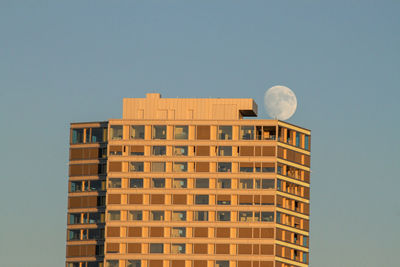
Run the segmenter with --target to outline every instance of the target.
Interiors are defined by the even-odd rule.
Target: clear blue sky
[[[312,129],[311,267],[359,267],[398,266],[400,231],[399,122],[400,74],[400,1],[345,0],[341,1],[286,0],[274,1],[165,1],[22,1],[0,0],[0,141],[1,186],[0,191],[0,252],[1,266],[14,267],[48,267],[63,266],[65,257],[68,148],[68,128],[70,122],[103,120],[121,117],[122,97],[144,97],[146,92],[159,92],[165,97],[227,97],[254,98],[260,107],[260,118],[267,118],[266,112],[261,108],[265,89],[277,84],[288,86],[296,93],[299,102],[297,112],[288,122]]]

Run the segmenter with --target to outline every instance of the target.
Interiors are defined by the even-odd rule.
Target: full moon
[[[295,113],[297,106],[297,100],[296,96],[292,90],[287,87],[278,85],[270,88],[265,92],[264,97],[264,105],[267,112],[270,117],[274,119],[282,120],[286,120],[290,118]]]

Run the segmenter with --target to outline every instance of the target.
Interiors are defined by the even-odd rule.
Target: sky
[[[335,1],[298,0],[262,1],[215,0],[211,1],[136,0],[116,1],[22,1],[0,0],[0,165],[1,169],[0,206],[0,265],[10,267],[31,266],[46,267],[63,266],[65,259],[69,126],[71,122],[104,120],[121,117],[123,97],[145,97],[146,92],[158,92],[167,98],[183,97],[196,98],[253,98],[259,104],[259,119],[269,119],[262,105],[265,90],[275,85],[286,85],[295,92],[298,102],[297,111],[289,122],[312,130],[312,146],[310,267],[356,267],[397,266],[400,247],[400,202],[399,197],[400,181],[397,169],[400,161],[399,122],[400,74],[400,1],[341,0]]]

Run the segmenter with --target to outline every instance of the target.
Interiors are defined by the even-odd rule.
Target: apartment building
[[[252,119],[257,116],[257,104],[251,99],[175,99],[161,98],[160,94],[147,94],[145,98],[124,98],[122,119],[112,119],[103,122],[71,123],[66,263],[67,267],[299,267],[309,267],[310,130],[281,121]]]

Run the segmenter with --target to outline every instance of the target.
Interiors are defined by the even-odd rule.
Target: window
[[[91,240],[95,239],[97,240],[104,239],[104,229],[88,229],[88,239],[92,239]]]
[[[198,140],[209,140],[210,138],[210,126],[197,126],[197,135],[196,135]]]
[[[150,253],[163,253],[163,244],[159,243],[152,243],[154,244],[150,244]]]
[[[165,162],[152,162],[151,167],[152,172],[165,172]]]
[[[128,260],[126,266],[127,267],[141,267],[141,261],[139,260]]]
[[[80,240],[80,229],[76,230],[69,230],[69,240]]]
[[[185,244],[172,244],[171,249],[171,253],[174,254],[185,254]]]
[[[123,134],[123,126],[121,125],[112,125],[111,127],[110,125],[110,129],[111,139],[114,140],[122,140]]]
[[[132,125],[130,128],[130,139],[144,139],[145,137],[145,126],[143,125]]]
[[[130,179],[130,188],[143,188],[143,179],[141,178],[134,178]]]
[[[144,163],[142,162],[130,162],[129,169],[130,172],[143,172],[144,170]]]
[[[187,172],[187,162],[174,162],[173,165],[173,171],[176,172]]]
[[[71,184],[71,192],[82,192],[82,181],[72,181]]]
[[[164,219],[164,211],[151,211],[151,220],[154,221],[163,221]]]
[[[217,205],[230,205],[231,203],[231,199],[230,195],[218,195],[217,198]]]
[[[216,261],[216,267],[229,267],[229,261]]]
[[[218,131],[218,139],[221,140],[232,140],[232,126],[219,126]]]
[[[207,178],[197,178],[195,181],[195,187],[198,188],[209,188],[209,179]]]
[[[307,263],[307,253],[303,252],[302,251],[303,257],[303,263]]]
[[[231,188],[231,179],[218,179],[218,188],[223,189],[227,189]]]
[[[228,211],[217,211],[217,221],[230,221],[230,212]]]
[[[173,151],[173,155],[178,156],[187,156],[188,154],[188,147],[186,146],[174,146]]]
[[[307,241],[307,236],[303,236],[303,246],[307,247],[308,239]]]
[[[195,198],[195,204],[199,204],[201,205],[205,204],[209,204],[209,195],[196,195]]]
[[[241,126],[240,131],[241,140],[254,140],[254,126]]]
[[[154,125],[152,131],[152,139],[166,139],[166,126],[164,125],[158,126]]]
[[[94,143],[99,142],[103,142],[105,141],[104,128],[92,128],[91,133],[91,142]]]
[[[89,213],[89,224],[102,223],[104,222],[104,213]]]
[[[208,211],[195,211],[195,215],[194,217],[195,221],[208,221]]]
[[[218,162],[218,172],[231,172],[231,163],[229,162]]]
[[[109,178],[108,184],[108,188],[121,188],[121,178]]]
[[[240,179],[239,186],[240,189],[253,189],[253,179]]]
[[[119,267],[119,261],[117,260],[107,260],[106,263],[106,267]]]
[[[152,154],[156,156],[161,156],[166,155],[166,146],[153,146],[152,149]]]
[[[174,178],[173,181],[173,188],[187,188],[187,179],[185,178]]]
[[[305,148],[306,150],[310,150],[310,137],[307,135],[305,135]]]
[[[187,140],[188,138],[188,126],[175,126],[174,129],[174,138],[178,140]]]
[[[139,146],[141,145],[133,145],[135,146],[130,146],[130,155],[133,156],[143,156],[144,154],[144,147],[143,145]]]
[[[186,237],[186,228],[184,227],[173,227],[171,230],[171,237]]]
[[[131,221],[141,221],[143,217],[142,216],[142,211],[128,211],[128,220]]]
[[[172,221],[186,221],[186,211],[173,211],[172,214]]]
[[[81,216],[81,214],[79,213],[71,213],[69,216],[69,224],[80,224]]]
[[[218,156],[232,156],[232,147],[230,146],[222,146],[218,147]]]
[[[249,212],[245,211],[243,212],[239,212],[238,215],[238,221],[243,222],[248,222],[253,221],[253,212]]]
[[[296,145],[295,143],[296,147],[300,147],[300,133],[298,132],[296,132],[296,141],[295,139],[296,143]]]
[[[274,189],[275,187],[275,180],[271,179],[263,179],[262,182],[262,189]]]
[[[84,135],[83,133],[83,129],[73,129],[72,132],[72,144],[78,144],[83,143],[83,139]]]
[[[254,171],[254,167],[252,162],[243,162],[241,163],[240,164],[240,172],[252,172]]]
[[[274,213],[272,212],[261,212],[261,221],[269,222],[273,222],[274,220]]]
[[[113,155],[122,155],[122,146],[110,146],[110,150],[109,152],[110,156]]]
[[[152,188],[165,188],[165,178],[152,178]]]
[[[76,262],[72,263],[67,263],[67,267],[80,267],[80,263],[79,262]]]
[[[120,220],[120,211],[108,211],[108,217],[110,221],[116,221]]]
[[[103,183],[105,186],[105,182],[104,181],[96,180],[91,180],[90,182],[89,191],[102,191],[103,189]]]

